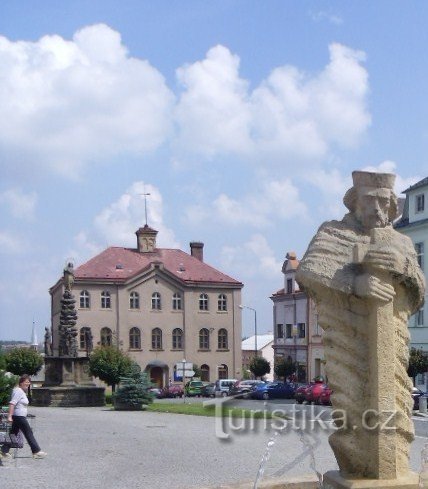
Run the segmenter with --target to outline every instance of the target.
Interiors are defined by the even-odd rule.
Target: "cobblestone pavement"
[[[33,408],[29,411],[34,414],[34,432],[43,450],[48,452],[48,458],[41,460],[33,460],[27,444],[15,460],[0,467],[1,488],[16,489],[25,486],[34,489],[128,489],[138,488],[163,489],[186,489],[255,480],[260,463],[269,441],[273,442],[264,476],[302,475],[311,473],[309,452],[299,439],[299,433],[290,427],[276,435],[269,422],[260,421],[256,426],[250,426],[250,420],[234,419],[232,428],[227,421],[223,426],[230,436],[226,441],[216,438],[216,418],[144,412],[116,412],[107,408]],[[327,441],[328,432],[318,429],[315,438],[307,438],[315,447],[315,457],[317,468],[320,472],[337,468],[334,458]],[[421,449],[427,439],[419,436],[413,444],[411,459],[413,469],[418,470]]]

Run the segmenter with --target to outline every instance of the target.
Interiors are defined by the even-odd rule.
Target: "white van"
[[[228,396],[230,388],[237,382],[237,379],[220,379],[216,381],[215,386],[215,396],[218,397],[224,397]]]

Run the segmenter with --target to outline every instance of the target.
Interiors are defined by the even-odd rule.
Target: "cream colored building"
[[[324,375],[324,349],[322,340],[323,332],[318,323],[318,316],[315,304],[299,286],[295,279],[295,275],[299,262],[294,252],[288,252],[282,268],[284,276],[284,287],[272,295],[274,324],[274,338],[273,347],[275,358],[290,358],[297,366],[298,382],[310,381],[320,375]]]
[[[253,358],[256,356],[256,347],[257,349],[257,356],[262,357],[270,363],[271,369],[270,373],[265,375],[264,379],[268,381],[273,381],[274,375],[274,351],[272,347],[274,339],[273,333],[268,333],[266,334],[257,335],[257,342],[255,341],[256,337],[254,335],[242,341],[242,368],[249,372],[249,367]]]
[[[190,242],[191,254],[177,249],[156,248],[156,231],[146,225],[137,231],[137,245],[136,249],[116,247],[110,247],[76,269],[73,291],[76,301],[79,355],[86,355],[87,339],[86,331],[91,331],[94,347],[98,345],[116,345],[139,363],[143,370],[148,372],[155,383],[162,387],[177,379],[175,365],[185,359],[201,368],[202,380],[214,381],[218,378],[241,378],[241,293],[243,284],[203,262],[203,243]],[[58,353],[58,330],[61,299],[64,290],[62,278],[50,289],[52,306],[52,331],[54,354]]]

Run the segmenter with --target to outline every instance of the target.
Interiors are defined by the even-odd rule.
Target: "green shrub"
[[[13,375],[7,374],[4,370],[0,370],[0,406],[7,406],[9,403],[11,397],[12,389],[16,386],[18,381],[18,377]]]
[[[148,404],[153,402],[153,396],[149,390],[152,385],[147,374],[136,370],[138,366],[137,364],[129,376],[121,378],[119,387],[113,396],[114,403],[119,403],[123,405],[127,405],[131,408],[137,408],[144,404]]]
[[[43,365],[43,357],[35,350],[27,348],[14,348],[5,354],[4,359],[7,371],[19,376],[24,374],[35,375],[39,372]]]

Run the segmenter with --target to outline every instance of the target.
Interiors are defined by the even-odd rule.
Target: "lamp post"
[[[245,308],[246,309],[252,310],[254,313],[254,327],[255,345],[255,354],[256,358],[258,356],[257,339],[257,313],[255,309],[248,306],[243,305],[239,305],[239,307],[241,310]]]

